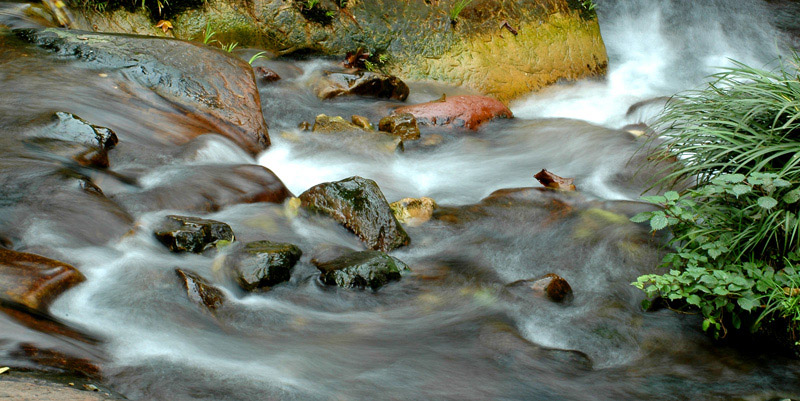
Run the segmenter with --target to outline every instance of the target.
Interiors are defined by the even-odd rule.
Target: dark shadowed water
[[[360,99],[319,101],[308,86],[319,72],[335,66],[330,61],[256,61],[277,71],[284,79],[259,88],[273,146],[255,160],[220,135],[205,135],[179,147],[157,139],[176,124],[142,112],[141,103],[159,101],[114,71],[102,73],[16,43],[0,46],[0,165],[4,170],[0,236],[20,248],[73,263],[88,280],[63,296],[50,309],[59,320],[100,340],[90,344],[41,333],[35,338],[11,320],[0,320],[0,362],[25,364],[13,351],[22,341],[99,357],[107,384],[132,399],[197,400],[432,400],[607,400],[630,399],[677,400],[714,399],[770,400],[800,396],[800,363],[781,355],[717,344],[700,331],[700,318],[664,310],[646,313],[639,307],[644,295],[628,284],[659,263],[662,239],[626,219],[646,207],[636,201],[653,169],[641,168],[641,140],[620,129],[624,125],[650,121],[659,106],[642,106],[627,114],[632,105],[699,85],[703,77],[732,58],[762,65],[772,64],[794,39],[782,35],[795,3],[744,1],[603,1],[598,4],[602,30],[611,61],[606,79],[559,85],[511,104],[516,119],[494,122],[473,133],[442,133],[438,141],[407,143],[403,153],[392,149],[391,142],[378,136],[313,134],[295,128],[319,114],[368,116],[374,123],[398,103]],[[324,287],[309,260],[333,245],[357,250],[363,247],[353,235],[326,219],[295,212],[287,205],[260,203],[230,206],[212,213],[185,212],[180,200],[221,185],[223,172],[166,195],[154,189],[189,176],[193,169],[257,163],[274,171],[295,195],[318,183],[358,175],[376,180],[390,202],[405,197],[432,196],[441,206],[436,220],[408,229],[412,243],[391,253],[412,267],[402,280],[374,292]],[[229,223],[241,241],[266,239],[296,243],[304,252],[289,281],[265,293],[243,294],[219,269],[227,255],[176,255],[157,242],[151,231],[163,216],[175,213],[200,215]],[[117,132],[121,144],[109,154],[112,173],[79,167],[18,140],[54,111],[67,111]],[[228,300],[213,314],[191,302],[174,273],[175,266],[195,270],[223,289]],[[507,284],[553,272],[570,281],[575,299],[559,305]],[[531,175],[544,168],[575,180],[579,195],[549,195],[536,190],[509,191],[484,199],[498,189],[539,186]],[[411,104],[464,93],[465,89],[411,82]],[[0,3],[0,22],[13,28],[39,23],[20,17],[19,3]],[[40,193],[30,188],[53,181],[75,183],[58,193]],[[89,178],[106,196],[88,196],[79,189]]]

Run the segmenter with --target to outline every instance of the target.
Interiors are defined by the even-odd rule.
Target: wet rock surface
[[[410,238],[395,217],[380,189],[374,181],[355,176],[339,181],[320,184],[309,189],[299,196],[302,202],[302,206],[310,210],[328,215],[357,235],[369,248],[375,250],[388,251],[410,243]]]
[[[0,375],[0,399],[5,399],[17,401],[91,401],[114,400],[126,400],[120,395],[114,393],[105,388],[99,388],[98,391],[87,390],[82,386],[86,385],[90,389],[94,384],[78,377],[26,372],[12,372]]]
[[[564,191],[575,191],[577,187],[573,184],[574,180],[573,178],[566,178],[558,176],[544,169],[539,172],[534,175],[534,176],[544,187],[557,190]]]
[[[234,236],[233,231],[229,225],[225,223],[213,220],[187,216],[170,215],[166,217],[165,221],[154,231],[156,238],[173,252],[188,252],[199,253],[214,246],[218,241],[234,241]]]
[[[0,300],[21,304],[34,310],[45,311],[50,303],[59,295],[70,288],[84,281],[85,277],[74,267],[65,263],[33,254],[0,249]]]
[[[114,200],[130,211],[138,213],[167,209],[191,212],[213,212],[228,206],[246,203],[268,202],[281,203],[292,195],[279,178],[270,170],[258,165],[239,164],[233,165],[221,164],[211,165],[175,166],[166,166],[157,170],[158,181],[155,185],[137,190],[130,190],[109,195]]]
[[[188,270],[177,268],[175,271],[187,293],[189,300],[213,312],[219,308],[225,300],[224,293],[218,288],[214,286],[198,274]]]
[[[322,273],[320,277],[323,283],[346,288],[369,288],[376,290],[392,281],[397,281],[401,279],[401,271],[408,269],[407,265],[398,259],[378,251],[361,251],[347,254],[338,258],[324,262],[316,262],[315,264]]]
[[[291,276],[292,269],[302,255],[301,249],[294,244],[273,242],[264,240],[245,243],[243,248],[230,257],[232,261],[231,270],[236,281],[243,290],[250,291],[265,289],[289,280]]]
[[[325,133],[333,133],[357,131],[365,130],[364,128],[346,120],[340,116],[330,116],[323,114],[321,114],[316,116],[312,129],[312,132]]]
[[[396,108],[392,114],[398,115],[409,113],[413,115],[420,126],[443,126],[476,129],[486,122],[498,118],[512,118],[512,113],[507,107],[497,100],[488,97],[468,95],[449,96],[442,100],[438,100],[430,102]]]
[[[410,113],[400,113],[382,118],[379,122],[379,130],[386,132],[399,137],[403,140],[415,140],[420,138],[420,132],[414,115]]]
[[[523,295],[522,289],[534,296],[544,297],[554,302],[569,302],[573,297],[572,289],[567,280],[556,274],[549,273],[538,279],[521,280],[508,284],[507,288],[516,293]]]
[[[180,112],[203,118],[221,134],[227,137],[252,154],[259,152],[269,145],[267,126],[261,113],[260,102],[251,67],[245,62],[228,54],[191,42],[144,37],[51,29],[35,30],[15,30],[17,36],[61,57],[81,61],[97,69],[110,70],[123,70],[127,76],[169,102]],[[166,139],[176,142],[183,142],[192,138],[172,137]]]
[[[434,211],[438,206],[432,198],[425,197],[419,198],[405,198],[390,204],[392,211],[399,222],[405,224],[412,226],[417,226],[429,220],[432,216]]]
[[[354,73],[347,73],[333,72],[325,74],[316,84],[315,88],[315,92],[320,99],[330,99],[341,96],[359,96],[391,99],[403,101],[409,96],[409,88],[403,81],[394,76],[374,72],[364,71],[359,71]]]

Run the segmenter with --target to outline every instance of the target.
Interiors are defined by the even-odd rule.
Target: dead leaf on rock
[[[167,33],[171,28],[172,30],[173,26],[170,21],[164,20],[160,20],[156,25],[157,28],[161,28],[164,33]]]
[[[564,191],[574,191],[577,189],[573,183],[575,178],[564,178],[556,175],[544,169],[538,173],[533,176],[541,183],[541,184],[547,188],[559,190]]]

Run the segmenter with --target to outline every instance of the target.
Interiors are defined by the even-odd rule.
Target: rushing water
[[[135,178],[137,186],[103,172],[85,171],[111,199],[125,205],[137,204],[166,182],[184,177],[186,169],[257,162],[273,170],[296,195],[314,184],[358,175],[376,180],[389,200],[430,195],[443,206],[441,219],[408,229],[413,244],[392,253],[412,267],[412,273],[377,292],[336,290],[322,286],[309,259],[332,245],[360,250],[360,242],[340,227],[324,219],[287,213],[284,205],[258,203],[232,206],[204,216],[230,223],[240,240],[266,239],[296,243],[305,252],[290,281],[262,294],[243,294],[215,268],[223,256],[175,255],[156,242],[151,233],[161,216],[182,210],[129,206],[126,213],[106,202],[73,203],[44,196],[0,218],[17,226],[1,233],[27,245],[26,249],[71,262],[86,275],[87,281],[58,299],[51,311],[63,322],[102,340],[92,346],[53,336],[30,340],[12,321],[1,321],[0,357],[12,358],[13,344],[24,341],[105,355],[103,370],[107,383],[130,398],[231,400],[482,399],[535,400],[568,399],[767,399],[800,396],[800,364],[792,359],[715,344],[699,330],[699,317],[666,311],[641,312],[642,295],[628,284],[659,261],[658,240],[622,217],[643,209],[634,201],[642,190],[647,173],[636,175],[641,141],[618,129],[628,124],[650,121],[658,106],[629,107],[699,85],[706,75],[732,58],[758,65],[771,65],[792,40],[776,28],[792,11],[792,3],[745,1],[602,1],[599,6],[601,27],[611,61],[607,78],[559,85],[512,104],[517,119],[492,123],[473,134],[443,134],[440,143],[411,143],[400,153],[378,137],[315,135],[295,128],[318,115],[364,115],[376,122],[395,102],[351,99],[320,102],[308,88],[316,73],[333,65],[326,61],[257,61],[277,71],[284,79],[259,89],[274,146],[254,160],[223,138],[209,135],[182,147],[165,148],[144,140],[154,131],[170,129],[169,123],[131,112],[135,89],[119,94],[124,77],[112,74],[103,80],[74,63],[24,56],[28,51],[0,53],[0,126],[7,134],[2,142],[21,176],[46,177],[47,167],[22,170],[36,158],[9,138],[41,114],[63,109],[116,131],[122,141],[110,160],[113,172]],[[496,189],[537,186],[531,175],[543,168],[574,178],[583,195],[567,199],[568,207],[553,209],[548,198],[526,192],[477,204]],[[193,269],[223,287],[228,301],[213,315],[188,301],[173,272],[176,266]],[[564,306],[504,287],[507,283],[553,272],[568,279],[576,295]],[[465,89],[411,82],[411,103],[464,93]],[[224,179],[211,176],[174,195],[187,197]],[[8,4],[3,23],[22,27],[35,22],[12,17],[19,4]],[[71,204],[71,210],[47,210],[52,205]]]

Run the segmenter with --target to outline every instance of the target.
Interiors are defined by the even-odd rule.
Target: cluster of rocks
[[[420,126],[424,129],[452,129],[457,128],[476,130],[484,123],[499,118],[513,118],[512,112],[502,103],[490,97],[474,95],[450,96],[443,95],[440,99],[423,103],[395,108],[389,115],[382,117],[375,126],[365,117],[357,115],[352,115],[350,121],[340,116],[317,115],[313,125],[306,122],[299,124],[304,128],[310,128],[313,132],[326,133],[349,132],[373,132],[377,131],[397,138],[401,141],[413,141],[421,138]],[[314,84],[313,90],[319,98],[324,100],[344,96],[358,96],[405,101],[409,94],[409,88],[405,83],[395,76],[369,71],[358,71],[354,72],[326,72]]]

